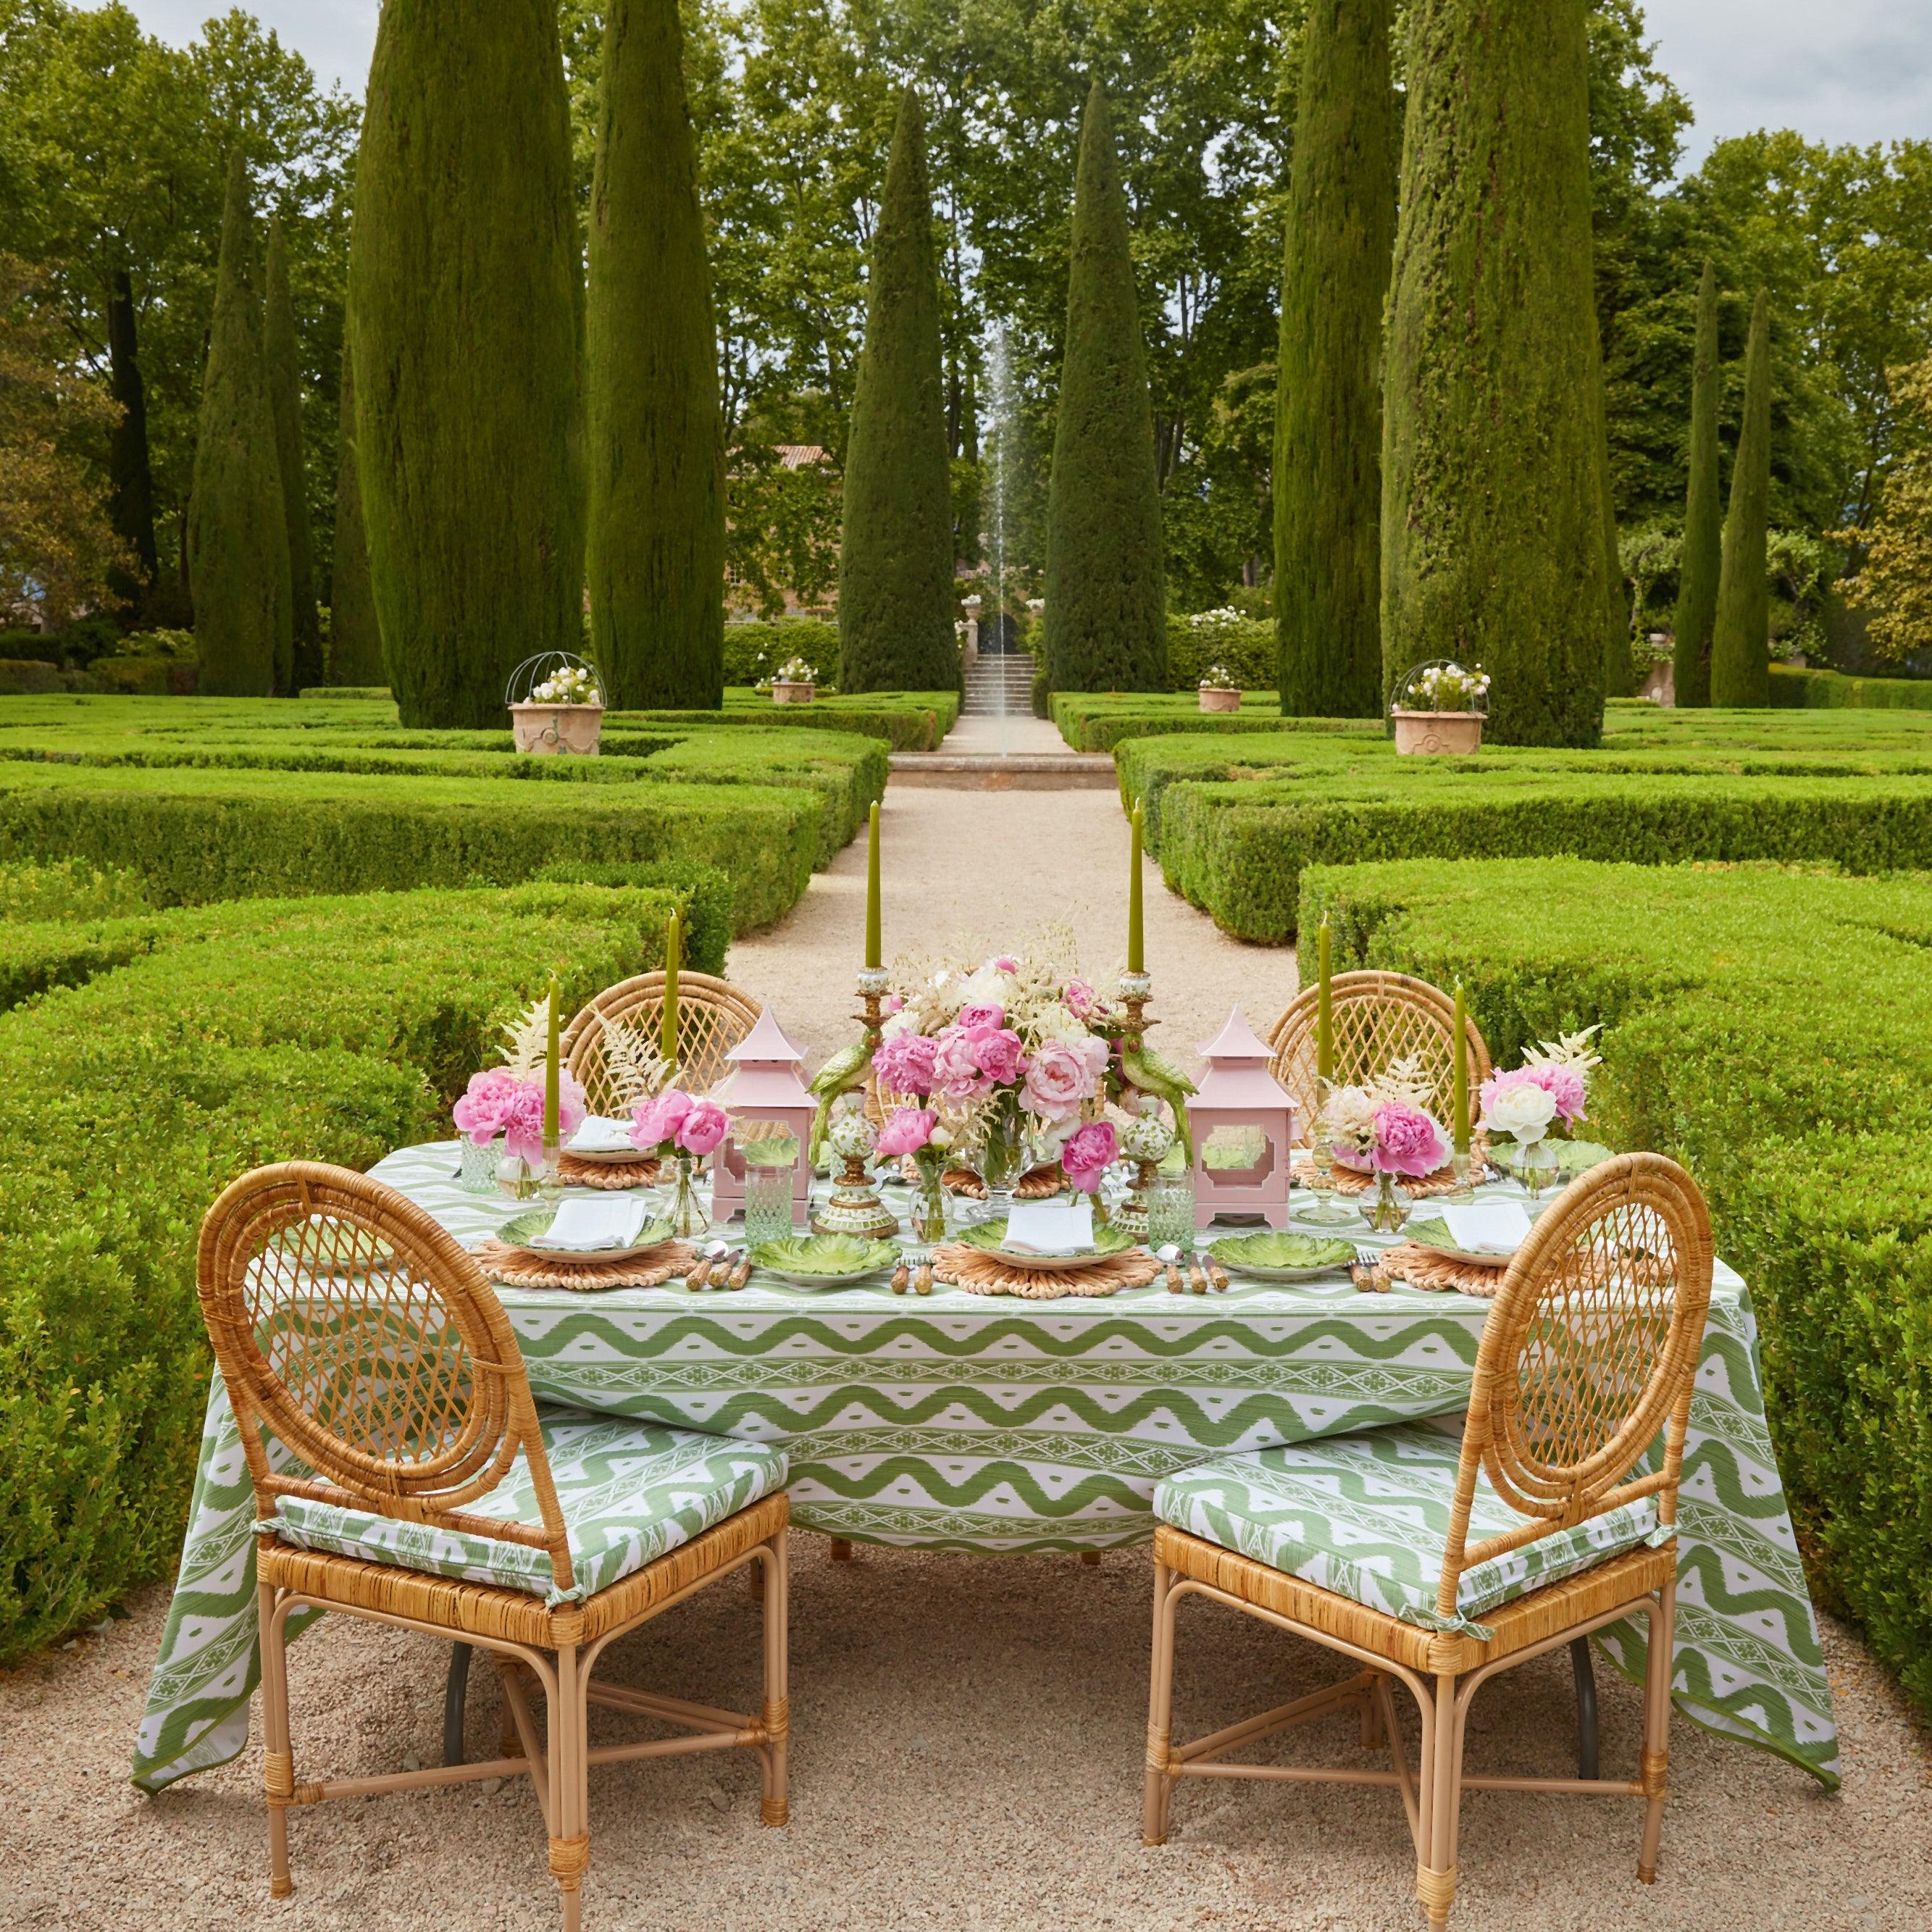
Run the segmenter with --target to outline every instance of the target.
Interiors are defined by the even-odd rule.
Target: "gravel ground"
[[[792,1826],[760,1828],[754,1763],[744,1754],[609,1768],[593,1774],[586,1920],[593,1927],[704,1932],[758,1924],[841,1932],[1118,1928],[1124,1932],[1365,1932],[1420,1925],[1399,1803],[1387,1791],[1190,1783],[1176,1796],[1172,1843],[1150,1851],[1138,1842],[1150,1586],[1145,1552],[1110,1553],[1096,1569],[1060,1556],[1018,1558],[871,1550],[835,1566],[819,1537],[794,1536]],[[260,1751],[149,1799],[124,1779],[167,1595],[159,1586],[137,1598],[131,1616],[0,1678],[0,1927],[137,1928],[541,1928],[557,1922],[539,1819],[524,1783],[326,1805],[293,1815],[294,1898],[269,1900]],[[1467,1928],[1657,1928],[1658,1932],[1922,1928],[1932,1908],[1932,1754],[1857,1639],[1828,1620],[1824,1630],[1847,1778],[1835,1800],[1792,1768],[1678,1722],[1659,1883],[1636,1883],[1637,1804],[1475,1794],[1466,1802],[1457,1923]],[[962,792],[900,788],[884,809],[887,950],[970,932],[1010,944],[1051,920],[1071,922],[1090,973],[1116,971],[1124,941],[1125,837],[1111,794]],[[443,1646],[338,1617],[299,1641],[292,1656],[298,1777],[370,1772],[436,1760]],[[863,892],[863,848],[854,845],[781,927],[734,948],[732,976],[768,997],[815,1059],[845,1040]],[[1238,945],[1163,890],[1148,868],[1147,938],[1165,1046],[1184,1061],[1239,999],[1262,1027],[1294,990],[1290,955]],[[1346,1672],[1347,1666],[1252,1621],[1197,1604],[1183,1620],[1177,1726],[1196,1736]],[[608,1654],[612,1674],[709,1702],[754,1702],[757,1616],[735,1580],[667,1615]],[[1504,1677],[1475,1708],[1471,1766],[1560,1773],[1574,1760],[1569,1666],[1560,1654]],[[1636,1692],[1600,1666],[1606,1771],[1634,1771],[1640,1712]],[[1269,1746],[1334,1762],[1355,1754],[1347,1719]],[[471,1699],[470,1751],[490,1751],[499,1723],[493,1675],[481,1670]]]

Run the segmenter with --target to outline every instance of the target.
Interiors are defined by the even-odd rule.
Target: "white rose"
[[[1555,1098],[1545,1088],[1526,1083],[1507,1087],[1497,1094],[1485,1114],[1484,1124],[1495,1131],[1508,1135],[1520,1145],[1532,1145],[1542,1140],[1556,1112]]]

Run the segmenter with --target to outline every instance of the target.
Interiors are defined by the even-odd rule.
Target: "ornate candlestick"
[[[847,1234],[880,1240],[898,1232],[900,1223],[884,1204],[869,1175],[868,1162],[876,1146],[876,1131],[863,1108],[854,1108],[836,1117],[826,1136],[831,1148],[844,1162],[844,1172],[835,1183],[826,1205],[810,1219],[814,1232]]]
[[[1141,1090],[1138,1107],[1142,1118],[1130,1124],[1121,1139],[1122,1154],[1136,1162],[1136,1178],[1128,1195],[1115,1212],[1115,1220],[1126,1232],[1142,1238],[1147,1233],[1148,1197],[1159,1165],[1177,1138],[1175,1130],[1159,1118],[1160,1097]],[[1146,1016],[1151,993],[1151,976],[1143,970],[1124,972],[1118,982],[1118,993],[1126,1016],[1122,1024],[1124,1058],[1143,1044],[1147,1030],[1154,1022]]]

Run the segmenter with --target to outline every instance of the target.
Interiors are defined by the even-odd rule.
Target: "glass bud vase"
[[[700,1197],[694,1183],[693,1157],[681,1152],[676,1157],[673,1186],[664,1211],[675,1237],[688,1240],[709,1233],[712,1225],[711,1216]]]
[[[908,1232],[914,1243],[931,1246],[944,1242],[946,1237],[947,1198],[941,1170],[938,1166],[920,1168],[908,1216]]]
[[[986,1192],[974,1220],[985,1222],[1004,1220],[1010,1215],[1013,1204],[1013,1191],[1027,1168],[1026,1131],[1017,1106],[1017,1096],[1008,1094],[998,1100],[966,1155],[967,1163],[982,1181]]]
[[[1394,1174],[1384,1171],[1378,1173],[1374,1200],[1366,1215],[1370,1227],[1377,1233],[1394,1234],[1400,1232],[1409,1216],[1411,1203],[1406,1192],[1396,1186]]]
[[[1558,1171],[1556,1154],[1546,1141],[1540,1140],[1522,1147],[1514,1166],[1515,1176],[1526,1193],[1531,1199],[1537,1199],[1547,1192],[1556,1180]]]

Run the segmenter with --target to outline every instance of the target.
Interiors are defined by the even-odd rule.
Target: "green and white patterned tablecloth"
[[[795,1524],[874,1544],[1006,1552],[1120,1547],[1150,1540],[1152,1488],[1162,1475],[1212,1456],[1457,1411],[1466,1403],[1486,1302],[1405,1288],[1364,1296],[1343,1277],[1291,1287],[1237,1281],[1225,1294],[1172,1297],[1162,1286],[1038,1304],[937,1288],[929,1298],[894,1295],[884,1282],[832,1292],[798,1289],[761,1277],[738,1293],[692,1294],[682,1286],[596,1294],[501,1288],[539,1399],[786,1446]],[[1720,1263],[1694,1401],[1682,1492],[1676,1687],[1680,1708],[1702,1724],[1783,1755],[1835,1787],[1837,1740],[1816,1629],[1764,1417],[1754,1312],[1744,1284]],[[212,1391],[182,1561],[134,1759],[134,1781],[149,1790],[234,1756],[244,1745],[256,1664],[252,1493],[232,1414],[218,1384]],[[461,1192],[454,1143],[401,1150],[373,1170],[472,1245],[517,1211],[502,1198]],[[1627,1624],[1606,1633],[1602,1647],[1628,1674],[1642,1676],[1643,1637]]]

